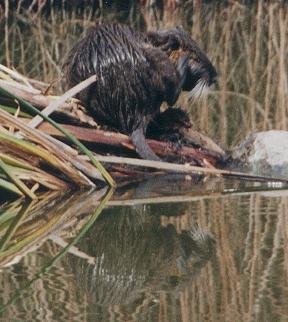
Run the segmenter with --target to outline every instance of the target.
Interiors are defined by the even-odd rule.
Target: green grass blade
[[[37,197],[22,181],[16,177],[7,165],[0,159],[0,167],[4,173],[8,176],[17,187],[20,191],[21,191],[32,200],[37,199]]]
[[[1,238],[0,243],[0,252],[2,252],[13,236],[19,226],[29,211],[31,207],[31,201],[27,203],[24,203],[18,215],[14,218],[12,222],[9,226],[5,233],[5,235]]]
[[[4,105],[0,104],[0,108],[4,110],[9,113],[14,115],[17,111],[17,108]],[[22,111],[19,111],[19,112],[18,116],[21,117],[27,118],[31,118],[34,117],[29,114]]]
[[[15,194],[19,196],[23,196],[23,192],[20,192],[22,191],[18,189],[16,185],[12,183],[0,178],[0,188],[9,192],[15,193]]]

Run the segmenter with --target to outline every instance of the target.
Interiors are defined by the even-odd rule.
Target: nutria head
[[[166,141],[172,141],[176,138],[178,142],[184,130],[186,130],[192,127],[192,124],[189,117],[188,113],[180,108],[173,108],[169,107],[169,108],[155,116],[154,118],[148,125],[146,133],[146,136],[153,139],[158,139]]]
[[[191,128],[192,124],[188,113],[180,108],[173,108],[169,107],[163,112],[159,114],[153,119],[153,123],[156,124],[159,129],[167,129],[171,132],[181,129],[187,129]]]
[[[195,41],[180,27],[176,27],[176,28],[169,31],[169,46],[166,47],[167,53],[176,66],[177,65],[181,57],[188,56],[188,65],[189,67],[186,74],[185,80],[181,88],[185,91],[191,91],[192,96],[199,96],[208,88],[216,82],[217,78],[217,73],[214,67],[209,59],[203,51],[199,47]],[[164,34],[168,32],[164,30],[159,32]]]

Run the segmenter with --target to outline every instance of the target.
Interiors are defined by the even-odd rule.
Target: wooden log
[[[176,146],[168,142],[147,139],[147,142],[156,154],[162,157],[175,158],[203,166],[219,166],[224,160],[222,155],[214,151],[210,151],[205,149],[198,149],[188,146]],[[128,149],[134,151],[135,149],[129,137],[121,133],[111,132],[95,129],[86,128],[70,125],[62,124],[62,126],[74,135],[80,140],[87,142]],[[59,131],[46,122],[44,122],[39,127],[40,130],[50,135],[60,137],[64,136]]]

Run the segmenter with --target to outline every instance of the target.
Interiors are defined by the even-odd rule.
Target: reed
[[[201,121],[203,103],[196,104],[183,99],[183,105],[189,107],[197,125],[198,123],[202,130],[207,130],[212,137],[218,138],[219,142],[225,146],[232,146],[247,135],[249,131],[276,129],[287,130],[287,103],[288,91],[287,75],[288,69],[286,57],[288,53],[286,44],[288,36],[287,28],[288,18],[288,5],[283,3],[258,1],[255,5],[246,6],[235,0],[228,6],[218,5],[201,6],[200,33],[195,34],[196,40],[204,47],[206,52],[210,55],[219,72],[219,81],[215,89],[208,98],[208,106],[207,124],[204,128]]]
[[[288,4],[276,1],[258,1],[257,4],[244,5],[242,1],[233,1],[227,5],[211,2],[201,5],[201,1],[185,2],[182,8],[175,6],[176,1],[168,1],[165,5],[166,11],[160,12],[150,7],[147,0],[135,16],[135,6],[130,6],[130,12],[126,13],[126,21],[139,27],[154,28],[170,27],[181,24],[189,31],[211,57],[219,73],[219,80],[216,88],[207,99],[199,103],[190,101],[184,94],[177,104],[190,110],[196,125],[210,136],[214,137],[225,147],[234,145],[252,130],[287,129],[287,98],[288,92],[286,56],[287,58],[288,16]],[[54,85],[54,92],[62,92],[64,87],[61,77],[61,67],[63,58],[75,42],[84,35],[97,20],[123,20],[123,13],[105,10],[99,11],[86,8],[81,11],[64,8],[56,10],[53,6],[45,19],[37,12],[21,10],[16,15],[11,8],[9,19],[2,19],[0,26],[5,35],[0,41],[0,60],[6,64],[15,67],[19,72],[32,78],[37,78]]]

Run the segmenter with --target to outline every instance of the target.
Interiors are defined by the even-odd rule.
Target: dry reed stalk
[[[56,129],[62,133],[85,154],[88,156],[94,168],[91,172],[91,166],[88,164],[84,164],[78,161],[75,162],[67,152],[66,154],[58,148],[59,154],[63,153],[61,154],[65,158],[70,157],[70,162],[76,169],[80,170],[79,175],[84,177],[84,178],[88,179],[84,174],[88,175],[97,180],[102,180],[101,177],[105,179],[110,186],[114,186],[115,184],[113,180],[109,174],[105,169],[89,150],[75,137],[71,134],[65,129],[60,126],[54,121],[47,116],[43,114],[33,106],[29,103],[14,94],[7,91],[0,87],[1,93],[11,98],[17,99],[21,104],[25,108],[31,112],[40,115],[44,119],[53,125]],[[33,137],[40,137],[40,141],[46,141],[46,146],[48,142],[54,144],[54,148],[57,148],[55,145],[55,139],[52,138],[47,140],[47,135],[32,130],[24,124],[20,122],[21,123],[15,126],[19,126],[27,132]],[[9,119],[10,124],[14,122],[14,121],[7,112],[6,114],[2,115],[2,120],[4,116],[4,118]],[[90,185],[92,182],[89,179]],[[66,152],[70,150],[67,148]],[[62,142],[60,146],[63,146]]]
[[[220,85],[222,90],[225,91],[227,90],[227,81],[229,73],[228,58],[229,60],[229,44],[231,41],[231,20],[230,15],[232,15],[232,10],[228,12],[227,13],[227,19],[225,24],[224,27],[225,32],[224,37],[224,46],[223,53],[224,57],[223,58],[221,66],[220,64],[221,76]],[[220,122],[220,141],[226,143],[227,133],[227,119],[226,112],[227,114],[226,101],[226,97],[223,93],[219,98],[220,110],[219,118]]]
[[[11,64],[10,58],[9,43],[9,28],[8,24],[9,12],[9,0],[5,0],[5,53],[6,63],[9,68]]]
[[[0,168],[3,173],[7,176],[7,178],[11,180],[12,182],[21,192],[32,200],[37,199],[36,195],[34,194],[32,190],[31,190],[22,182],[20,178],[16,176],[14,172],[10,170],[4,162],[0,159]]]
[[[268,119],[269,121],[270,107],[270,103],[272,95],[272,80],[273,82],[272,75],[272,67],[273,47],[272,38],[273,34],[274,24],[274,14],[275,6],[269,6],[268,11],[268,36],[267,43],[268,41],[267,48],[268,52],[267,63],[268,61],[267,68],[267,74],[265,90],[264,107],[264,116],[262,128],[263,131],[268,129],[272,129],[267,126]]]
[[[1,127],[1,153],[0,164],[2,170],[23,193],[33,199],[37,198],[33,191],[29,190],[21,180],[29,183],[34,182],[41,186],[51,189],[60,189],[67,188],[69,185],[64,181],[47,173],[42,170],[38,169],[39,165],[43,162],[63,173],[70,181],[77,185],[77,184],[89,186],[94,185],[84,174],[77,170],[80,168],[85,172],[86,171],[95,178],[100,179],[99,174],[94,167],[85,162],[73,160],[75,155],[72,156],[69,150],[63,151],[62,142],[59,150],[59,144],[55,144],[55,139],[51,140],[48,136],[30,128],[19,120],[2,110],[0,110],[1,125],[11,127],[21,131],[31,142],[38,143],[34,145],[26,141],[18,139],[10,132]],[[35,164],[37,167],[27,164],[28,159]],[[6,187],[11,190],[2,179],[2,188]],[[71,164],[77,165],[75,169]],[[11,165],[6,167],[6,163]]]
[[[11,143],[16,149],[18,145],[19,147],[28,153],[31,153],[40,158],[49,162],[51,166],[57,168],[70,178],[73,182],[86,185],[93,185],[89,179],[82,175],[74,169],[69,165],[69,157],[67,153],[63,153],[58,147],[47,139],[45,135],[38,131],[31,129],[20,121],[15,119],[5,112],[0,109],[0,118],[2,123],[7,125],[12,124],[14,127],[23,132],[23,134],[33,142],[41,145],[43,148],[38,148],[27,142],[12,137],[2,134],[2,141],[5,140],[5,144]]]
[[[41,57],[42,73],[45,79],[48,79],[48,74],[47,70],[48,70],[45,52],[45,42],[43,36],[43,31],[42,26],[41,19],[37,19],[37,30],[38,36],[37,34],[39,41],[39,45],[40,49]]]
[[[42,114],[48,116],[58,109],[62,104],[63,104],[69,99],[96,81],[96,75],[93,75],[88,78],[77,85],[70,89],[56,101],[50,103],[42,112]],[[42,116],[37,115],[30,121],[28,125],[31,127],[35,128],[39,126],[43,120]]]
[[[286,40],[287,36],[287,25],[288,27],[287,20],[288,22],[287,16],[288,15],[284,16],[284,11],[281,5],[279,12],[279,21],[278,19],[279,27],[279,46],[278,50],[279,62],[279,77],[278,94],[277,99],[278,97],[278,102],[277,106],[279,111],[277,114],[280,116],[279,123],[279,127],[282,131],[287,129],[287,123],[288,93],[287,70],[287,64],[286,60],[287,56],[286,50],[287,44]]]
[[[202,0],[194,0],[193,3],[193,20],[192,33],[193,37],[194,37],[197,39],[201,38],[201,33],[202,35],[201,28],[201,14]]]
[[[259,0],[257,5],[256,22],[255,32],[256,36],[255,43],[249,48],[253,50],[248,55],[253,57],[252,52],[254,51],[255,54],[251,64],[253,69],[252,70],[251,77],[252,75],[251,82],[250,93],[249,93],[253,100],[256,100],[256,93],[257,87],[259,80],[259,76],[260,76],[258,71],[260,61],[261,41],[262,34],[263,12],[263,0]],[[252,103],[250,107],[250,112],[251,128],[253,131],[256,127],[256,116],[255,105]]]

